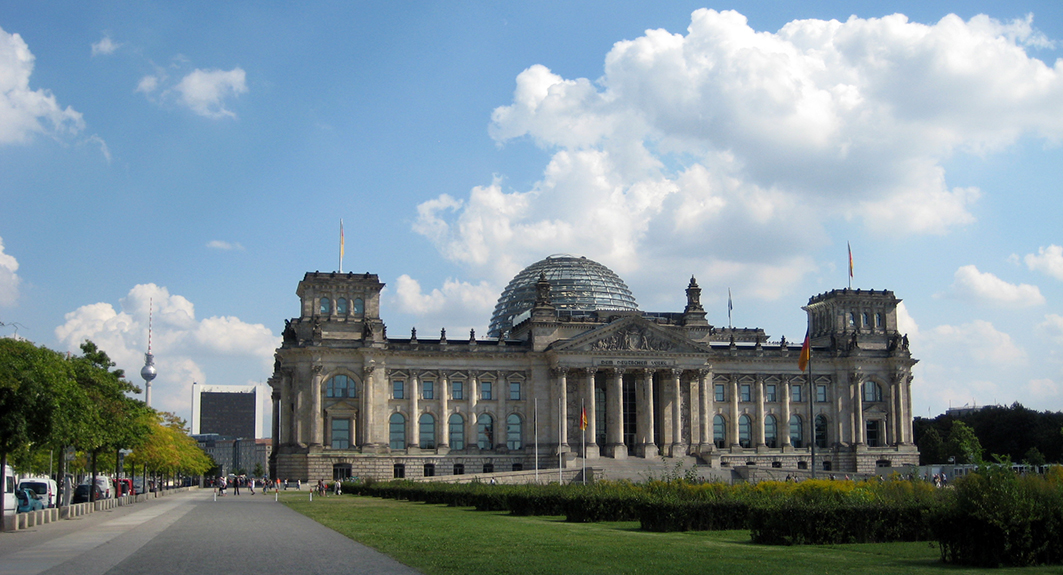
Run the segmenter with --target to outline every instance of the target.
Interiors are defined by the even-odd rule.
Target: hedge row
[[[860,543],[931,540],[933,535],[927,519],[933,514],[933,509],[923,504],[895,504],[813,503],[786,501],[776,505],[754,507],[750,509],[749,526],[753,543],[784,545]]]

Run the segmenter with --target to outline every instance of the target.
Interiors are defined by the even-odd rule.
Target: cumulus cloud
[[[1057,344],[1063,345],[1063,316],[1056,314],[1046,314],[1045,321],[1038,325],[1038,330]]]
[[[975,265],[967,265],[959,268],[956,272],[950,295],[957,298],[972,300],[980,303],[1018,308],[1045,304],[1045,300],[1038,287],[1027,284],[1011,284],[1002,280],[993,274],[979,272]]]
[[[178,94],[178,101],[197,114],[210,118],[236,117],[234,113],[225,107],[228,100],[248,91],[246,84],[246,75],[244,70],[238,67],[228,71],[218,70],[205,70],[197,69],[185,76],[174,89]]]
[[[75,134],[84,128],[84,122],[81,114],[70,107],[61,108],[53,94],[47,89],[30,90],[29,82],[34,66],[35,59],[28,46],[18,33],[11,34],[0,28],[0,144],[25,143],[33,133],[52,135]]]
[[[1035,271],[1039,271],[1049,275],[1059,280],[1063,280],[1063,246],[1054,245],[1039,248],[1038,254],[1027,254],[1023,259],[1029,269]]]
[[[92,56],[103,55],[112,55],[122,44],[114,42],[109,35],[105,35],[99,40],[91,45],[91,50]]]
[[[160,79],[157,75],[146,75],[140,80],[135,91],[147,94],[150,94],[158,88]]]
[[[931,351],[936,354],[940,363],[955,365],[966,365],[970,364],[999,367],[1025,364],[1027,357],[1026,352],[1016,345],[1010,335],[999,331],[989,322],[982,320],[975,321],[957,326],[945,325],[936,327],[924,334],[923,339]],[[950,355],[956,358],[957,362],[945,362],[941,359]]]
[[[617,42],[605,57],[600,79],[566,78],[539,64],[518,74],[512,101],[494,110],[488,132],[501,145],[525,137],[552,154],[540,180],[527,189],[506,189],[504,177],[472,189],[466,197],[444,194],[420,204],[414,229],[431,240],[445,257],[499,283],[547,252],[586,254],[622,274],[636,270],[648,276],[665,269],[690,269],[710,281],[708,270],[749,268],[743,274],[763,272],[786,283],[773,292],[783,291],[817,266],[806,256],[826,238],[825,225],[835,218],[858,218],[873,232],[940,234],[975,221],[970,209],[982,193],[978,188],[949,186],[943,162],[958,152],[983,154],[1001,150],[1025,133],[1057,141],[1063,134],[1063,61],[1050,67],[1025,51],[1046,41],[1028,18],[1004,23],[981,15],[966,21],[951,15],[931,25],[910,22],[903,14],[871,19],[792,21],[775,33],[753,30],[743,15],[732,11],[697,10],[685,34],[652,29],[636,39]],[[1012,286],[1011,305],[1028,305],[1042,299],[1034,286]]]
[[[486,325],[467,325],[468,317],[484,318],[489,317],[501,288],[485,282],[475,284],[449,279],[445,281],[442,289],[434,289],[427,293],[423,291],[419,282],[408,275],[404,274],[397,279],[395,293],[386,295],[398,311],[420,317],[422,321],[420,325],[424,329],[450,328],[457,329],[476,328],[481,335],[486,334]],[[452,337],[456,334],[452,331]]]
[[[19,267],[19,263],[14,256],[4,253],[4,247],[2,238],[0,238],[0,306],[13,306],[19,297],[19,287],[22,279],[16,273]]]
[[[237,250],[238,251],[243,251],[244,247],[240,243],[223,241],[224,240],[213,240],[207,243],[207,247],[213,249],[227,251]]]
[[[65,315],[65,323],[55,329],[56,339],[69,351],[78,352],[80,344],[87,339],[92,340],[112,358],[134,383],[141,383],[138,376],[148,342],[149,310],[151,314],[152,347],[159,375],[153,386],[153,406],[169,410],[185,409],[191,382],[209,383],[216,377],[215,383],[233,383],[216,374],[237,365],[242,378],[260,376],[262,381],[270,375],[275,350],[280,344],[280,339],[262,324],[248,324],[235,317],[218,316],[201,319],[196,318],[194,306],[187,298],[169,293],[167,288],[153,284],[141,284],[134,287],[119,303],[118,309],[106,302],[85,305]]]

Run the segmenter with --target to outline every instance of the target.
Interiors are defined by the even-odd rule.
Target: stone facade
[[[806,469],[813,464],[812,441],[815,433],[815,470],[870,473],[877,467],[917,465],[919,456],[913,442],[910,392],[912,360],[906,338],[897,331],[896,306],[901,301],[888,291],[836,290],[813,297],[805,308],[809,322],[812,386],[797,364],[802,345],[770,340],[761,329],[716,328],[706,321],[696,280],[690,279],[684,312],[598,311],[571,312],[551,306],[549,281],[540,278],[534,308],[516,318],[513,328],[496,339],[448,338],[445,331],[431,339],[388,337],[380,312],[381,283],[375,274],[307,273],[296,291],[302,303],[300,316],[287,321],[270,382],[274,404],[274,477],[309,480],[346,476],[384,478],[533,469],[537,455],[542,469],[573,459],[694,457],[715,467],[754,465],[769,468]]]

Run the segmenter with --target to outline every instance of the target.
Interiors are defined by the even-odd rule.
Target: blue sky
[[[523,267],[552,253],[576,253],[602,262],[626,280],[644,311],[679,311],[690,275],[697,275],[711,322],[725,326],[727,289],[734,294],[734,323],[797,341],[805,329],[801,306],[814,294],[847,285],[846,242],[852,242],[856,267],[853,287],[893,290],[904,302],[903,325],[919,363],[914,383],[914,413],[936,415],[951,405],[1021,402],[1035,409],[1063,410],[1063,205],[1059,167],[1063,165],[1063,4],[1052,2],[807,2],[783,6],[756,2],[399,3],[101,3],[0,1],[0,318],[0,335],[15,334],[66,351],[91,337],[134,375],[143,363],[150,300],[158,370],[152,403],[187,418],[191,382],[224,385],[266,381],[284,320],[299,313],[294,289],[305,271],[337,269],[339,219],[347,231],[344,270],[376,272],[387,285],[382,314],[391,334],[477,331],[483,334],[500,289]]]

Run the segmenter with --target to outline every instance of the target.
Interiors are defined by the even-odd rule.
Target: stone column
[[[374,385],[373,378],[376,369],[374,365],[364,365],[362,372],[362,386],[359,404],[359,415],[356,427],[357,427],[356,435],[359,447],[376,443],[372,435],[372,411],[374,403],[373,398]]]
[[[714,391],[713,372],[709,370],[698,370],[699,392],[699,427],[700,435],[699,452],[712,451],[715,446],[712,435],[714,411]]]
[[[310,439],[309,443],[313,446],[321,446],[323,441],[323,436],[322,421],[323,417],[322,408],[322,394],[321,390],[323,366],[315,364],[312,368],[310,407]]]
[[[672,380],[672,394],[673,398],[672,407],[672,441],[670,450],[672,457],[676,457],[685,455],[685,451],[683,448],[681,404],[682,404],[681,381],[682,370],[674,369],[669,372]]]
[[[623,442],[623,376],[624,370],[620,368],[614,368],[610,375],[606,396],[607,410],[606,430],[607,436],[607,451],[615,459],[621,459],[627,457],[627,449]]]
[[[586,378],[585,386],[583,394],[587,418],[586,437],[587,435],[585,458],[595,458],[599,457],[599,447],[596,442],[597,434],[597,407],[595,401],[595,379],[597,367],[589,367],[584,369]]]
[[[739,438],[739,419],[741,415],[739,408],[739,394],[738,379],[736,374],[730,374],[731,417],[729,423],[730,430],[729,431],[731,447],[736,448],[740,447]]]
[[[497,449],[505,449],[507,445],[506,421],[507,415],[508,384],[509,384],[507,375],[502,372],[498,372],[496,377],[497,395],[497,417],[495,423],[494,443]]]
[[[271,394],[273,412],[272,417],[272,452],[277,453],[280,442],[280,436],[282,432],[280,412],[281,402],[281,393],[275,389]]]
[[[439,379],[440,387],[439,391],[440,395],[439,399],[440,403],[440,420],[437,424],[439,431],[438,435],[440,439],[439,443],[439,447],[444,449],[449,448],[449,380],[447,372],[441,371]]]
[[[417,373],[411,373],[410,384],[410,395],[409,400],[410,422],[409,426],[410,434],[407,443],[408,448],[419,448],[419,391],[420,393],[419,376]]]
[[[885,440],[887,445],[894,446],[899,443],[898,431],[897,427],[898,419],[898,398],[896,381],[890,381],[888,385],[888,401],[889,409],[886,415],[887,427]]]
[[[754,426],[754,443],[758,449],[766,446],[765,435],[765,422],[764,391],[763,374],[757,374],[755,379],[756,415],[757,420]]]
[[[780,444],[784,449],[791,448],[792,444],[790,432],[791,407],[790,384],[789,379],[784,378],[782,382],[782,387],[781,391],[783,395],[782,408],[782,418],[785,420],[780,424],[784,431],[780,440]]]
[[[639,419],[640,426],[643,430],[640,434],[642,441],[640,448],[642,457],[647,458],[651,458],[657,456],[657,449],[654,431],[654,413],[655,409],[653,397],[653,387],[652,382],[653,372],[647,369],[642,371],[642,390],[644,399],[643,410],[644,417]]]
[[[852,385],[854,389],[853,416],[854,423],[853,436],[853,440],[855,444],[864,444],[864,428],[862,388],[863,378],[861,374],[855,373],[851,377]]]
[[[476,408],[479,392],[479,383],[478,374],[474,371],[470,371],[468,381],[469,389],[467,390],[469,407],[467,415],[466,428],[466,442],[467,450],[471,450],[478,449],[477,418]]]
[[[558,415],[555,421],[560,436],[559,441],[559,449],[562,451],[568,451],[568,435],[567,396],[568,392],[567,387],[567,369],[560,367],[554,367],[554,373],[557,380]]]

